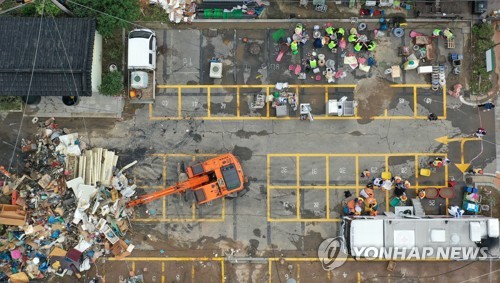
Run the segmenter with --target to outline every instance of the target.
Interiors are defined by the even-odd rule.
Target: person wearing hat
[[[374,41],[370,41],[368,44],[367,49],[368,47],[368,51],[373,51],[376,47],[376,43]]]
[[[360,42],[357,42],[354,46],[354,51],[356,52],[360,52],[363,46]]]
[[[326,35],[330,36],[334,34],[335,30],[333,27],[330,26],[326,28],[325,31]]]
[[[298,55],[298,43],[295,41],[293,41],[290,45],[292,52],[292,54],[296,55],[297,53]]]
[[[343,38],[344,38],[345,32],[346,31],[342,28],[339,28],[337,31],[337,37],[338,39]]]
[[[357,42],[358,38],[356,34],[351,34],[350,36],[349,34],[348,40],[350,43],[354,43]]]
[[[328,47],[330,50],[334,49],[337,45],[337,44],[334,40],[330,40],[329,44],[328,42]]]
[[[315,57],[314,57],[309,60],[309,64],[312,70],[313,69],[317,68],[317,61]]]
[[[435,37],[443,35],[442,30],[438,29],[434,29],[433,33],[433,37],[434,35]]]

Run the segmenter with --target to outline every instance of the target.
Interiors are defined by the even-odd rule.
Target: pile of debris
[[[178,23],[184,22],[188,23],[192,21],[196,16],[196,6],[197,8],[196,0],[150,0],[150,4],[154,5],[158,5],[164,9],[169,15],[169,19],[171,22]]]
[[[133,212],[126,208],[125,202],[135,193],[135,184],[129,185],[129,180],[123,172],[137,162],[131,163],[120,170],[116,170],[118,157],[114,152],[100,148],[89,148],[77,133],[72,133],[67,129],[59,129],[53,118],[41,123],[34,117],[33,123],[39,125],[36,133],[28,140],[22,140],[22,152],[26,154],[23,171],[19,174],[9,173],[8,169],[1,169],[0,184],[3,194],[0,199],[0,257],[1,261],[0,281],[27,282],[32,279],[41,279],[45,280],[54,274],[59,276],[70,275],[80,278],[82,272],[90,269],[92,264],[101,256],[112,254],[116,257],[124,257],[130,254],[134,247],[123,239],[130,226],[129,217]]]

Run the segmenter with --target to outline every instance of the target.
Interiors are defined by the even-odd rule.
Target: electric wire
[[[38,52],[43,21],[45,9],[42,9],[39,26],[37,40],[35,48],[35,52],[32,67],[29,85],[25,103],[23,110],[22,116],[21,117],[21,121],[19,126],[15,144],[10,161],[9,162],[8,171],[11,169],[12,165],[18,145],[24,120],[27,107],[32,86],[35,68],[38,55]],[[43,0],[42,6],[43,5],[44,6],[46,0]]]

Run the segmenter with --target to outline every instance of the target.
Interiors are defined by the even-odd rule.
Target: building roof
[[[91,96],[92,92],[91,83],[91,76],[95,30],[95,20],[83,18],[43,18],[41,25],[41,33],[31,86],[30,95],[47,96]],[[26,96],[29,89],[40,24],[40,18],[12,17],[0,17],[0,96]]]

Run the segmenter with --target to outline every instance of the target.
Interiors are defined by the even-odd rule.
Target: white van
[[[149,29],[134,29],[129,33],[128,40],[128,70],[142,69],[153,70],[156,68],[156,54],[157,50],[156,39],[156,33]]]

